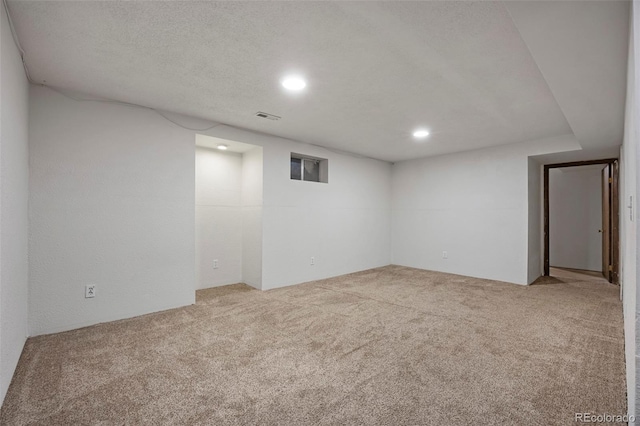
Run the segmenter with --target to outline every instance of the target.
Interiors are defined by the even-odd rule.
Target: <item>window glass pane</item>
[[[319,161],[304,159],[304,181],[310,181],[319,182]]]
[[[300,180],[301,180],[301,166],[302,160],[297,158],[291,158],[291,179]]]

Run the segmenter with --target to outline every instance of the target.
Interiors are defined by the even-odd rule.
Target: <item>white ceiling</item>
[[[196,146],[211,149],[215,149],[217,150],[220,145],[227,145],[227,152],[239,153],[241,154],[251,150],[258,147],[255,145],[248,144],[230,140],[199,134],[196,134],[195,141]]]
[[[508,9],[555,97],[561,106],[564,114],[575,135],[586,150],[622,144],[626,90],[626,70],[628,51],[628,37],[629,3],[616,1],[558,1],[554,2],[507,2]]]
[[[394,161],[574,133],[584,148],[607,148],[621,143],[624,105],[629,6],[626,2],[570,2],[570,6],[543,2],[103,2],[11,1],[9,6],[33,81],[188,115],[390,161]],[[309,83],[305,93],[296,97],[283,92],[278,81],[291,70],[305,75]],[[419,125],[431,129],[431,137],[419,143],[410,134]],[[253,116],[259,110],[283,117],[279,122]]]

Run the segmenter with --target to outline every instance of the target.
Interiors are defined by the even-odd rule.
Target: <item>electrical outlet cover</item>
[[[94,298],[95,296],[95,292],[96,286],[94,285],[86,285],[85,288],[85,298]]]

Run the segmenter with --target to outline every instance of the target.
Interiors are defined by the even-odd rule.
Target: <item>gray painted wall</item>
[[[1,111],[0,132],[0,402],[4,398],[22,350],[27,334],[28,290],[28,259],[27,252],[28,230],[28,102],[29,86],[22,65],[20,56],[12,38],[4,8],[0,7],[2,15],[0,24],[1,30],[1,67],[0,106]]]
[[[602,171],[602,165],[549,169],[549,188],[550,266],[595,271],[602,271],[602,233],[598,232],[602,227]]]

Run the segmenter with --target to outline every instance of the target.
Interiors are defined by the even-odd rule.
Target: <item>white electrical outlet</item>
[[[214,260],[213,261],[213,268],[216,269],[218,268],[218,260],[216,259]]]
[[[86,285],[85,288],[85,298],[94,298],[95,296],[96,290],[96,286],[94,285]]]
[[[313,265],[311,266],[315,265],[315,258],[313,257],[311,257],[310,265]]]
[[[442,258],[444,259],[448,259],[448,253],[447,251],[443,251],[442,254]]]

